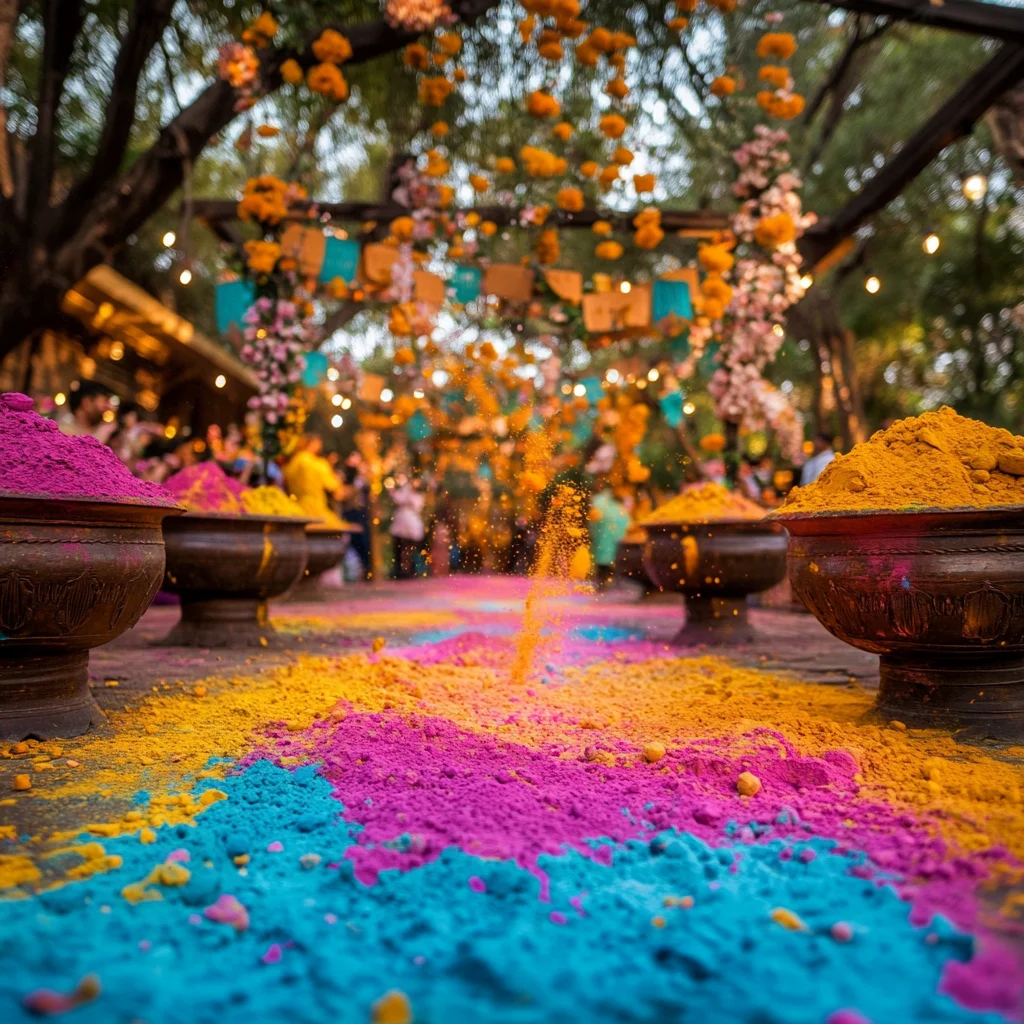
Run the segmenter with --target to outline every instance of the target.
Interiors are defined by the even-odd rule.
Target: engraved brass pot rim
[[[945,530],[969,527],[990,529],[1004,522],[1024,527],[1024,505],[1002,505],[979,507],[927,507],[908,509],[892,509],[788,513],[776,511],[769,516],[768,521],[782,524],[793,533],[814,533],[816,524],[827,527],[833,524],[849,523],[854,529],[862,527],[877,530],[880,523],[903,529],[912,529],[916,526],[928,528],[934,526]],[[837,532],[830,529],[824,529],[820,532]]]

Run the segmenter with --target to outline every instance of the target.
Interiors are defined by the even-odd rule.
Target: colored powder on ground
[[[127,904],[118,875],[98,875],[78,885],[4,905],[5,927],[0,932],[0,1018],[18,1024],[35,1019],[23,1002],[44,989],[67,993],[87,973],[98,975],[96,1000],[75,1010],[75,1022],[98,1024],[122,1020],[193,1021],[197,1024],[250,1024],[255,1020],[331,1020],[364,1024],[390,992],[402,992],[415,1021],[482,1020],[499,1024],[538,1020],[720,1020],[723,1006],[738,1023],[806,1024],[845,1010],[877,1024],[898,1020],[926,1024],[996,1024],[997,1015],[970,1013],[941,992],[943,972],[969,971],[979,944],[941,920],[917,929],[892,891],[849,872],[851,861],[820,840],[768,841],[719,849],[694,836],[652,829],[648,838],[614,847],[595,840],[591,857],[572,850],[541,856],[537,867],[547,881],[549,902],[540,901],[538,879],[508,860],[490,860],[450,847],[416,871],[384,873],[372,888],[357,884],[349,855],[361,832],[340,818],[351,810],[332,798],[331,784],[311,767],[290,772],[261,761],[224,781],[229,799],[214,806],[193,828],[165,827],[150,847],[124,837],[110,842],[128,878],[143,878],[187,848],[190,878],[182,885],[162,888],[162,900]],[[209,907],[241,906],[249,927],[240,930],[209,918]],[[771,920],[781,906],[807,924],[806,930],[789,931]],[[839,921],[850,922],[852,941],[836,942],[830,930]]]
[[[1024,505],[1024,438],[960,415],[947,406],[937,411],[901,420],[853,448],[848,455],[839,455],[813,484],[793,490],[777,516],[834,512],[967,508]]]
[[[280,489],[271,485],[266,485],[255,488],[243,490],[240,495],[241,504],[245,512],[251,515],[308,518],[302,507]]]
[[[641,521],[640,526],[665,525],[688,523],[702,523],[726,520],[756,520],[764,517],[765,510],[740,493],[731,491],[714,481],[687,486],[682,493],[656,509]]]
[[[165,485],[178,502],[193,512],[244,514],[242,499],[245,488],[237,481],[226,474],[216,462],[209,461],[188,467],[168,478]]]
[[[174,498],[161,486],[136,479],[109,448],[90,436],[71,436],[62,434],[54,421],[43,418],[33,411],[33,399],[19,393],[3,393],[0,399],[0,493],[47,498],[80,499],[128,504],[176,507]]]

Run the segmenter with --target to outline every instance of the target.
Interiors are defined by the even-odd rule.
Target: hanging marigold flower
[[[242,221],[253,220],[266,225],[276,225],[287,215],[289,198],[289,186],[281,179],[273,175],[263,175],[246,181],[241,199],[237,206],[237,214]]]
[[[489,220],[481,222],[479,230],[480,234],[484,237],[493,237],[497,232],[498,228],[495,222]]]
[[[624,133],[627,126],[626,122],[623,117],[614,113],[604,115],[599,122],[600,131],[609,139],[619,139]]]
[[[431,134],[438,138],[443,137],[449,133],[449,125],[444,120],[440,120],[433,123],[430,128]]]
[[[429,55],[427,50],[421,43],[411,43],[405,47],[403,55],[403,62],[405,66],[417,70],[426,71],[429,65]]]
[[[585,202],[583,193],[580,189],[573,187],[567,187],[559,190],[556,197],[556,203],[559,208],[571,212],[578,212],[584,208]]]
[[[449,161],[438,150],[430,150],[427,154],[427,164],[425,170],[425,174],[430,177],[443,177],[450,169]]]
[[[602,169],[598,177],[599,183],[604,190],[610,189],[620,178],[620,166],[613,164]]]
[[[552,265],[558,261],[560,253],[557,231],[551,227],[542,231],[535,247],[535,255],[538,263],[545,265]]]
[[[551,177],[565,173],[567,166],[566,160],[547,151],[531,146],[524,146],[519,153],[527,174],[533,177]]]
[[[411,239],[413,234],[415,223],[412,217],[407,216],[403,216],[393,220],[389,226],[389,230],[392,235],[400,241],[407,241]]]
[[[619,73],[621,77],[624,74],[626,66],[626,57],[624,52],[616,52],[608,57],[609,66]]]
[[[528,220],[538,226],[542,226],[546,221],[551,209],[549,205],[541,204],[532,208],[532,215]]]
[[[602,27],[596,27],[589,34],[586,44],[599,53],[610,53],[615,47],[612,33],[608,30]]]
[[[529,95],[526,102],[527,110],[531,116],[540,119],[544,119],[557,117],[561,110],[560,104],[554,97],[540,90],[536,90]]]
[[[727,307],[733,295],[733,290],[730,285],[717,275],[711,276],[709,275],[701,285],[701,291],[704,298],[720,302],[723,307]]]
[[[722,318],[725,310],[725,306],[720,300],[716,299],[706,298],[703,302],[703,315],[711,320],[718,320]]]
[[[763,59],[768,58],[776,58],[780,60],[788,60],[797,51],[797,43],[792,33],[766,33],[759,39],[756,50],[757,56]]]
[[[632,47],[636,45],[637,41],[635,37],[627,33],[620,31],[615,31],[611,37],[611,49],[614,51],[621,51]]]
[[[709,273],[723,273],[731,269],[735,263],[735,258],[724,244],[708,244],[700,247],[698,254],[698,259],[703,269]]]
[[[561,43],[556,40],[543,43],[538,46],[538,54],[544,59],[553,62],[559,61],[563,58],[564,54]]]
[[[578,63],[584,67],[593,68],[597,66],[600,58],[600,52],[590,45],[588,41],[584,41],[576,46],[575,51],[575,56]]]
[[[689,19],[685,17],[678,16],[673,18],[668,22],[667,26],[670,31],[680,33],[688,27]]]
[[[773,249],[785,243],[793,241],[796,236],[796,227],[790,215],[784,212],[761,218],[754,227],[754,238],[758,245],[767,249]]]
[[[324,95],[336,102],[343,102],[348,98],[349,92],[347,83],[339,69],[334,64],[322,63],[311,68],[307,73],[307,85],[310,90]]]
[[[332,29],[325,29],[312,45],[312,49],[314,54],[321,63],[341,64],[352,57],[352,47],[347,37]]]
[[[587,29],[587,23],[574,18],[559,19],[556,24],[557,31],[565,38],[572,39],[578,39]]]
[[[638,248],[649,250],[656,248],[664,238],[664,231],[659,227],[655,225],[644,225],[635,232],[633,237],[634,243]]]
[[[245,243],[243,248],[247,256],[247,265],[252,272],[258,274],[267,274],[271,273],[281,256],[282,250],[280,245],[274,241],[250,240]]]
[[[348,285],[341,277],[335,277],[328,282],[325,289],[330,298],[339,300],[349,298],[350,292]]]
[[[516,168],[514,160],[508,157],[500,157],[495,160],[495,172],[502,174],[510,174],[515,172]]]
[[[279,30],[279,24],[269,12],[264,11],[242,34],[242,41],[248,45],[261,49],[266,47]]]
[[[528,44],[532,37],[536,23],[536,19],[532,14],[519,22],[517,28],[523,44]]]
[[[632,151],[625,147],[619,145],[614,152],[612,158],[613,162],[621,166],[628,166],[634,161],[634,155]]]
[[[453,83],[443,76],[425,77],[420,81],[418,95],[420,103],[426,106],[441,106],[447,99],[453,90]]]
[[[771,116],[786,120],[797,117],[803,111],[805,103],[804,98],[798,94],[792,94],[787,96],[765,90],[757,93],[756,100],[757,104]]]
[[[599,171],[599,164],[595,161],[589,160],[583,162],[579,168],[580,175],[585,178],[593,178]]]
[[[707,0],[710,6],[714,7],[723,14],[730,14],[735,8],[738,0]]]
[[[475,211],[470,211],[464,215],[464,221],[466,226],[472,228],[476,227],[480,223],[481,219],[480,215]]]
[[[622,77],[616,77],[607,83],[604,90],[605,94],[618,99],[622,99],[629,95],[630,89]]]
[[[395,366],[403,367],[411,365],[415,363],[415,353],[411,347],[404,346],[395,351],[393,361]]]
[[[256,131],[259,136],[263,138],[272,138],[277,136],[280,131],[277,127],[267,124],[257,126]]]
[[[570,123],[563,121],[555,125],[552,129],[552,134],[561,141],[567,141],[572,134],[573,128]]]
[[[442,184],[435,185],[437,196],[437,205],[441,207],[447,207],[453,203],[455,196],[454,188],[450,186]]]
[[[649,193],[654,191],[656,184],[656,176],[653,174],[636,174],[633,179],[634,187],[637,193]]]
[[[600,242],[595,248],[595,254],[597,258],[610,261],[618,260],[623,254],[623,247],[619,242],[612,240]]]
[[[453,80],[457,83],[462,83],[466,81],[467,77],[466,71],[462,68],[456,68],[453,72]]]
[[[633,224],[637,229],[647,226],[660,226],[661,220],[661,211],[654,207],[647,207],[636,215],[633,220]]]
[[[723,75],[715,78],[711,84],[710,89],[711,93],[716,96],[721,97],[732,95],[736,89],[736,81],[731,76]]]
[[[281,77],[286,84],[295,85],[301,83],[304,79],[304,73],[301,67],[297,61],[290,58],[282,63],[280,70]]]
[[[455,56],[461,51],[463,43],[461,35],[454,32],[448,32],[437,37],[436,44],[441,52],[449,56]]]
[[[485,176],[474,173],[469,175],[469,182],[476,193],[485,193],[490,187],[490,182]]]
[[[760,68],[758,76],[760,80],[767,82],[775,88],[780,89],[786,88],[790,81],[789,69],[784,66],[772,65],[766,65]]]
[[[400,305],[396,305],[392,307],[389,323],[389,329],[392,335],[396,337],[407,337],[412,335],[412,328],[408,317]]]
[[[218,56],[218,76],[222,79],[228,81],[233,88],[238,89],[244,88],[253,82],[256,77],[259,66],[259,61],[251,47],[233,41],[221,47]]]
[[[605,237],[612,235],[613,227],[610,222],[603,220],[596,220],[592,226],[592,232],[600,236]]]

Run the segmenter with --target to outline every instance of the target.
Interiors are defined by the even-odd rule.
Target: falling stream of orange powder
[[[523,684],[531,670],[534,658],[545,630],[555,624],[557,613],[552,601],[570,594],[574,583],[585,582],[590,570],[589,533],[584,524],[586,508],[585,494],[570,485],[560,485],[554,491],[542,518],[533,563],[530,570],[531,584],[525,599],[523,622],[516,639],[516,651],[511,674],[513,684]],[[546,463],[551,455],[550,440],[545,432],[538,432],[528,437],[526,459],[528,470],[532,462]]]

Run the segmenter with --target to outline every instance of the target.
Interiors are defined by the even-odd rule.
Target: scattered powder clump
[[[241,503],[245,512],[252,515],[309,518],[300,504],[275,486],[266,485],[255,488],[243,490],[240,496]]]
[[[32,398],[19,393],[2,393],[0,400],[0,494],[49,498],[78,499],[126,504],[174,507],[175,501],[161,485],[136,479],[111,450],[91,436],[70,436],[62,434],[54,421],[43,418],[34,412]]]
[[[756,520],[765,517],[765,510],[750,499],[715,482],[690,485],[680,494],[655,510],[639,522],[641,526],[666,525],[681,523],[702,523],[725,520]]]
[[[803,488],[794,488],[778,516],[839,512],[969,508],[1024,505],[1024,438],[957,414],[952,408],[946,408],[901,420],[853,448],[849,454],[837,456],[815,483]]]
[[[166,487],[178,502],[193,512],[244,514],[242,499],[245,488],[237,481],[228,476],[216,462],[207,462],[188,467],[166,480]]]

